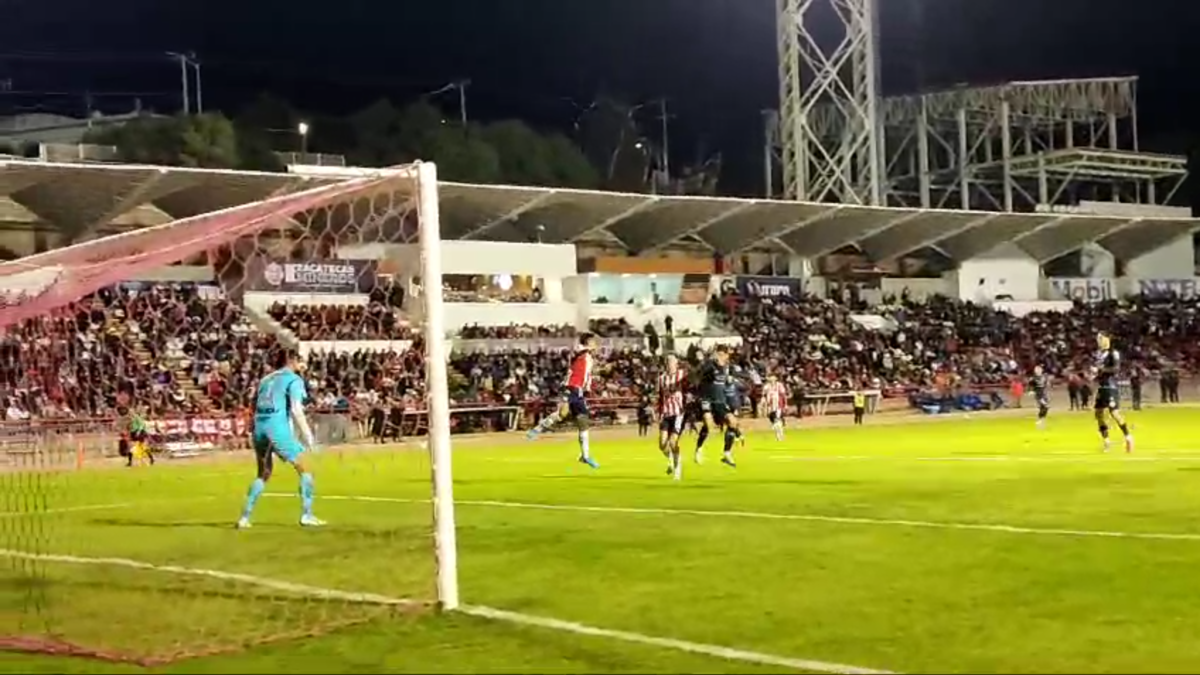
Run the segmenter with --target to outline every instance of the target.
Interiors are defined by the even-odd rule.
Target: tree
[[[552,134],[546,138],[546,150],[552,175],[546,184],[551,186],[587,189],[596,189],[600,184],[600,175],[595,166],[590,163],[579,146],[562,134]]]
[[[542,135],[521,121],[507,120],[491,124],[484,128],[484,137],[498,153],[502,179],[506,184],[561,187],[592,188],[598,184],[598,174],[579,148],[562,134]]]
[[[465,129],[455,125],[444,125],[434,134],[427,158],[437,163],[440,177],[453,181],[491,184],[507,182],[504,178],[501,155],[492,145],[487,142],[478,126],[471,124]]]
[[[516,185],[547,185],[551,183],[552,175],[547,144],[539,134],[523,122],[515,120],[506,120],[487,125],[482,130],[483,137],[495,150],[499,157],[500,173],[505,183]]]
[[[263,93],[238,113],[233,121],[242,158],[241,168],[266,171],[283,171],[287,168],[275,152],[285,149],[292,151],[299,150],[298,127],[303,115],[288,102],[269,93]]]
[[[388,101],[381,100],[352,116],[349,125],[353,132],[355,142],[347,157],[356,165],[386,166],[424,160],[438,163],[440,176],[447,180],[470,182],[497,182],[501,176],[498,153],[485,139],[476,125],[469,125],[466,129],[448,123],[441,111],[424,100],[399,110]]]
[[[255,98],[251,103],[239,111],[233,121],[239,132],[253,131],[259,133],[277,134],[282,133],[295,134],[302,117],[299,111],[288,102],[269,93],[264,93]]]
[[[133,163],[212,168],[239,168],[241,164],[236,133],[231,122],[218,112],[196,115],[170,117],[150,116],[142,117],[118,126],[112,126],[90,132],[85,137],[84,142],[116,146],[121,161]]]
[[[231,121],[223,115],[205,113],[178,119],[181,142],[180,160],[182,166],[214,168],[238,168],[242,166],[238,148],[238,138]]]

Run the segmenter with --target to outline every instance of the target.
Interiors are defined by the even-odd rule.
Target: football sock
[[[312,474],[306,472],[300,475],[300,486],[299,490],[302,504],[302,516],[313,516],[313,505],[315,488]]]
[[[265,490],[265,481],[260,478],[256,478],[252,483],[248,491],[242,513],[242,518],[249,520],[257,502]]]
[[[578,431],[578,441],[582,458],[586,459],[590,458],[589,435],[587,429]]]

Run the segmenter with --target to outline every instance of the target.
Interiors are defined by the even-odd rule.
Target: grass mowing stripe
[[[464,506],[521,509],[565,512],[616,513],[640,515],[671,515],[811,522],[873,526],[886,526],[931,529],[992,532],[1008,534],[1094,538],[1181,541],[1200,541],[1200,533],[1158,533],[1025,527],[999,524],[941,522],[894,519],[755,512],[641,507],[625,507],[549,504],[485,500],[455,500],[455,505]],[[407,504],[429,504],[431,500],[364,496],[329,495],[317,497],[323,500]],[[294,495],[268,492],[267,497],[295,497]]]
[[[480,606],[462,606],[458,612],[476,617],[597,637],[601,637],[720,658],[805,671],[849,675],[890,675],[890,671],[877,670],[854,666],[780,656],[719,646],[594,627],[581,624]],[[408,599],[391,597],[372,593],[352,592],[318,587],[259,576],[217,570],[170,565],[160,565],[126,558],[106,557],[89,557],[59,554],[32,553],[0,548],[0,557],[30,561],[116,567],[233,581],[303,596],[365,604],[407,607],[421,607],[429,604]]]

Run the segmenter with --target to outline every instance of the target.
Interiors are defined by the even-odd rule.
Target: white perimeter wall
[[[1195,275],[1195,251],[1192,237],[1188,235],[1175,240],[1168,244],[1155,250],[1127,261],[1125,265],[1125,275],[1129,277],[1152,279],[1175,278],[1189,278]]]
[[[988,253],[961,263],[958,270],[946,274],[944,278],[955,297],[971,302],[990,303],[998,296],[1009,296],[1016,301],[1038,301],[1040,293],[1040,264],[1014,244],[1007,243]]]
[[[536,244],[460,241],[442,241],[439,247],[442,257],[443,274],[496,275],[525,275],[548,279],[562,279],[577,274],[576,246],[569,244]],[[355,260],[391,260],[401,275],[420,276],[420,247],[415,244],[365,244],[340,247],[338,253],[340,258]]]

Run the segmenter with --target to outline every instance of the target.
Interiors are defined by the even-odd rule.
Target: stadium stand
[[[875,388],[895,399],[948,390],[1003,391],[1038,364],[1061,381],[1086,378],[1095,331],[1108,331],[1123,346],[1131,365],[1152,379],[1177,369],[1192,373],[1200,364],[1198,301],[1169,297],[1141,297],[1122,302],[1078,304],[1069,312],[1033,313],[1020,317],[989,307],[942,297],[919,301],[890,298],[872,310],[887,319],[891,329],[880,330],[856,321],[850,306],[806,295],[795,299],[749,299],[710,303],[745,341],[737,362],[755,384],[768,372],[779,373],[796,394]],[[238,306],[210,287],[174,284],[144,284],[136,288],[102,289],[69,312],[27,321],[6,336],[0,354],[0,391],[9,421],[113,416],[121,400],[136,400],[152,417],[206,413],[235,415],[245,408],[253,384],[264,372],[277,339],[254,329]],[[452,394],[456,406],[516,406],[533,418],[557,400],[568,355],[563,350],[500,349],[496,351],[455,354],[451,362]],[[423,352],[419,338],[405,351],[353,350],[310,354],[310,382],[324,406],[344,403],[360,417],[382,401],[404,401],[414,410],[424,387]],[[273,316],[301,335],[353,340],[384,335],[413,339],[407,325],[387,322],[394,309],[376,302],[369,307],[295,306],[274,308]],[[603,354],[595,392],[601,405],[630,406],[653,378],[655,359],[649,349],[622,349]],[[465,327],[461,336],[498,342],[532,336],[572,337],[576,331],[568,326]],[[637,336],[641,332],[621,320],[600,320],[589,327],[600,335]],[[700,349],[693,344],[687,357],[698,360]]]

